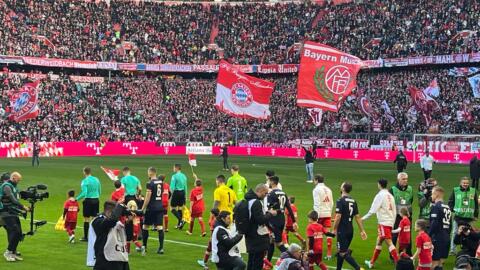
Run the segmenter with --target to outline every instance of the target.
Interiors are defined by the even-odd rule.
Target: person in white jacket
[[[317,174],[314,178],[314,183],[315,187],[313,190],[313,200],[314,204],[313,208],[319,215],[318,223],[330,231],[332,227],[331,219],[334,202],[331,189],[324,184],[324,178],[321,174]],[[330,260],[332,256],[332,237],[328,236],[327,239],[327,254],[326,259]]]
[[[393,228],[396,216],[396,210],[394,197],[389,192],[387,188],[388,183],[386,179],[380,179],[378,182],[378,187],[380,191],[376,195],[369,211],[366,215],[361,218],[365,220],[374,214],[376,214],[378,222],[378,234],[375,249],[371,260],[366,260],[365,263],[370,269],[372,269],[382,250],[382,243],[386,242],[389,248],[389,252],[396,264],[399,258],[395,245],[392,243],[392,228]]]
[[[435,161],[434,157],[429,154],[429,150],[427,150],[420,160],[420,165],[424,175],[424,180],[431,178],[431,176],[433,168],[433,163],[435,163]]]

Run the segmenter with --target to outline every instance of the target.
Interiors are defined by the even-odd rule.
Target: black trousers
[[[424,180],[426,180],[430,178],[432,173],[432,170],[423,170],[424,176]]]
[[[403,166],[397,166],[397,172],[400,173],[404,171],[405,169],[405,167]]]
[[[241,258],[242,257],[233,257],[227,261],[223,261],[219,263],[216,264],[217,268],[217,270],[244,270],[246,267],[246,265]]]
[[[107,261],[104,257],[100,256],[97,259],[96,257],[95,267],[94,265],[93,270],[130,270],[128,262],[113,262]]]
[[[229,169],[228,162],[228,157],[223,157],[223,168],[225,169]]]
[[[479,178],[472,178],[472,180],[471,187],[475,188],[477,191],[479,187]]]
[[[17,250],[18,245],[21,240],[23,235],[19,217],[17,216],[11,215],[7,215],[2,217],[4,224],[4,228],[6,229],[7,233],[8,246],[8,250],[15,253]]]
[[[32,168],[34,165],[36,161],[37,164],[37,168],[39,165],[39,157],[38,155],[34,155],[33,157],[32,155]]]
[[[265,255],[266,251],[261,251],[263,252],[249,252],[248,255],[248,259],[247,270],[262,270],[263,268],[263,262]]]
[[[402,217],[398,215],[396,217],[395,223],[393,228],[398,228],[399,224],[402,219]],[[407,248],[407,251],[406,251],[409,256],[412,256],[411,233],[410,235],[410,243]],[[395,234],[392,234],[392,241],[394,245],[396,245],[399,234],[399,233]],[[412,219],[411,214],[409,218],[409,219],[412,225]],[[410,231],[412,231],[412,228],[410,228]]]

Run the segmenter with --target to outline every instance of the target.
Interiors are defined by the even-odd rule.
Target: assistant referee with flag
[[[83,199],[84,232],[84,237],[80,241],[88,242],[88,236],[89,224],[95,216],[97,216],[99,212],[99,199],[101,192],[101,185],[99,179],[91,175],[91,168],[85,167],[83,170],[84,178],[81,183],[81,192],[76,198],[77,201]]]

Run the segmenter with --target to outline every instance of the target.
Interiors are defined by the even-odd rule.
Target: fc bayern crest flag
[[[216,91],[216,101],[215,106],[220,110],[232,116],[246,118],[267,119],[270,117],[271,113],[269,109],[270,98],[274,89],[274,83],[253,77],[245,74],[232,65],[225,61],[220,61]]]
[[[340,51],[334,48],[321,44],[310,42],[305,42],[301,56],[300,67],[297,86],[297,105],[301,107],[310,107],[337,112],[345,98],[349,95],[356,86],[356,77],[363,64],[362,60],[356,57]]]
[[[11,112],[9,117],[12,121],[19,122],[38,117],[39,112],[38,101],[38,87],[41,81],[36,81],[34,82],[26,83],[24,86],[10,95],[10,100]]]

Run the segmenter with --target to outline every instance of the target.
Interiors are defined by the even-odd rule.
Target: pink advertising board
[[[110,142],[103,144],[96,142],[47,142],[45,143],[40,143],[40,155],[45,157],[78,156],[135,156],[158,155],[186,155],[186,146],[159,145],[152,142]],[[393,162],[397,152],[393,151],[353,149],[329,149],[317,149],[317,158],[322,159],[357,160],[364,161]],[[274,157],[303,159],[304,152],[301,148],[244,147],[235,147],[233,146],[229,148],[229,155],[244,156]],[[32,147],[31,143],[9,143],[2,142],[0,145],[0,158],[10,158],[27,157],[31,156],[32,151]],[[466,164],[473,157],[474,153],[453,152],[433,152],[432,155],[438,163],[457,163]],[[409,161],[413,161],[413,152],[409,151],[404,151]],[[221,150],[216,146],[212,148],[212,155],[219,155]],[[424,152],[417,152],[416,160],[419,160]]]

